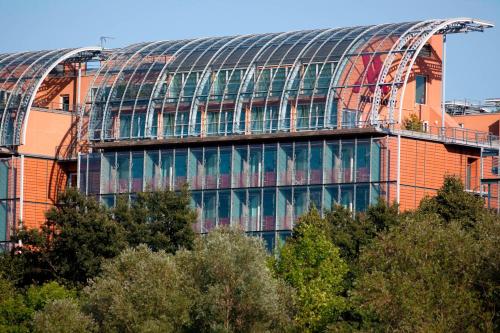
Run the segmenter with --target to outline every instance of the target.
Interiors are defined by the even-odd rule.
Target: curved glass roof
[[[89,140],[109,140],[245,134],[327,129],[371,125],[382,121],[395,122],[396,100],[408,81],[409,71],[420,51],[433,35],[478,30],[490,27],[488,23],[464,18],[352,27],[288,32],[139,43],[114,51],[97,73],[86,102],[86,111],[89,116],[88,133]],[[382,118],[380,111],[386,109]]]
[[[9,54],[0,54],[0,146],[16,146],[22,144],[24,140],[25,125],[28,114],[38,89],[45,78],[56,65],[71,58],[80,56],[83,54],[96,52],[100,51],[100,48],[92,47],[87,48],[78,48],[15,53]]]

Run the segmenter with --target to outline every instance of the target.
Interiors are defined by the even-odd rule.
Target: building
[[[493,118],[479,124],[475,118],[449,115],[442,104],[444,51],[447,34],[486,30],[494,25],[479,20],[459,18],[355,27],[140,43],[114,50],[89,48],[0,55],[0,93],[2,161],[0,165],[0,240],[7,241],[20,220],[27,226],[35,227],[44,222],[43,212],[54,203],[57,193],[70,185],[112,207],[118,195],[127,195],[132,200],[137,192],[162,188],[177,190],[187,182],[192,190],[192,204],[198,211],[197,231],[204,233],[219,225],[241,225],[249,232],[261,235],[270,244],[289,233],[295,220],[312,204],[325,210],[337,203],[359,212],[380,198],[399,202],[402,210],[415,208],[424,196],[434,194],[447,174],[456,174],[464,179],[467,189],[484,197],[488,207],[499,208],[498,166],[500,114],[490,113]]]

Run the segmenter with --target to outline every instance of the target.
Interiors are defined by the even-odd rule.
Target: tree
[[[307,214],[302,216],[293,230],[292,236],[282,248],[276,261],[275,266],[277,274],[296,290],[296,301],[298,309],[295,320],[302,331],[317,332],[324,331],[328,325],[338,320],[347,307],[346,300],[342,295],[343,291],[343,281],[348,270],[347,264],[340,257],[340,250],[330,241],[327,222],[321,218],[317,210],[313,208]]]
[[[403,125],[404,129],[412,131],[416,131],[421,132],[423,131],[423,122],[419,119],[417,115],[413,113],[407,118],[403,121]]]
[[[76,290],[68,289],[54,281],[52,281],[40,286],[32,285],[27,289],[25,298],[25,302],[27,306],[35,311],[39,311],[43,309],[47,304],[55,300],[68,299],[76,299],[77,297]]]
[[[100,332],[249,332],[273,330],[284,331],[289,323],[285,307],[287,291],[272,275],[266,263],[267,256],[260,239],[245,236],[243,232],[231,230],[215,230],[205,237],[196,240],[192,250],[180,250],[174,256],[162,251],[155,252],[143,245],[135,249],[126,250],[119,256],[103,265],[103,273],[92,282],[85,290],[86,300],[85,309],[91,313],[99,325]]]
[[[382,199],[377,201],[376,205],[370,206],[364,214],[359,214],[354,218],[348,209],[339,205],[335,206],[333,210],[326,212],[325,219],[327,222],[331,238],[334,244],[340,248],[342,258],[349,263],[355,263],[362,247],[367,245],[375,238],[378,233],[387,231],[391,227],[399,223],[398,205],[396,203],[389,205]]]
[[[29,322],[31,319],[32,311],[25,305],[23,297],[15,288],[11,282],[1,277],[0,278],[0,332],[13,333],[20,333],[29,332]]]
[[[23,247],[14,249],[11,255],[14,261],[20,261],[26,263],[24,273],[23,284],[34,282],[42,283],[54,279],[64,283],[79,285],[85,284],[87,280],[100,272],[100,266],[103,259],[114,257],[124,249],[126,245],[123,228],[112,219],[108,210],[93,199],[85,196],[75,189],[69,189],[59,197],[58,204],[46,213],[47,221],[40,229],[23,230],[16,236],[23,242]]]
[[[154,250],[164,250],[171,254],[181,248],[191,248],[195,237],[195,234],[192,227],[196,220],[196,212],[190,208],[190,195],[186,186],[178,193],[167,190],[139,193],[135,202],[130,206],[125,198],[119,198],[116,207],[113,211],[114,218],[125,228],[127,240],[130,246],[137,246],[140,244],[146,244]]]
[[[86,299],[85,309],[91,314],[99,325],[99,332],[178,332],[190,324],[190,310],[193,304],[192,293],[188,289],[186,281],[188,277],[183,270],[179,269],[173,257],[163,251],[154,252],[143,245],[135,249],[127,249],[117,257],[104,264],[102,274],[93,280],[85,290]]]
[[[500,270],[499,254],[500,221],[479,222],[482,227],[474,231],[465,228],[457,221],[443,223],[438,219],[423,215],[407,216],[401,225],[390,230],[387,234],[383,234],[363,251],[360,258],[360,264],[363,274],[357,281],[353,299],[361,309],[374,313],[378,318],[381,331],[443,332],[492,331],[498,328],[498,311],[495,307],[495,298],[498,294]]]
[[[197,240],[192,251],[181,251],[176,255],[176,259],[182,269],[192,278],[191,283],[194,291],[193,324],[190,328],[196,332],[245,332],[286,331],[290,324],[290,319],[286,308],[290,298],[288,289],[272,276],[272,272],[267,265],[267,254],[260,239],[247,236],[241,231],[232,229],[218,229]]]
[[[71,299],[62,299],[58,300],[54,300],[42,309],[44,310],[39,311],[34,315],[33,324],[34,328],[33,333],[65,333],[69,332],[76,333],[88,333],[97,332],[95,322],[89,316],[82,313],[76,301]]]
[[[456,176],[446,176],[443,185],[438,191],[437,195],[433,197],[428,197],[423,200],[419,207],[419,212],[425,214],[437,214],[447,222],[455,220],[459,220],[462,224],[470,226],[476,223],[484,217],[488,212],[484,208],[484,202],[482,198],[471,193],[466,192],[463,184],[460,178]]]
[[[76,298],[76,292],[68,290],[55,282],[48,283],[41,286],[36,286],[32,285],[25,294],[20,290],[16,289],[12,283],[6,279],[0,278],[0,332],[30,332],[32,329],[32,319],[35,312],[44,308],[46,304],[56,300],[63,299]]]

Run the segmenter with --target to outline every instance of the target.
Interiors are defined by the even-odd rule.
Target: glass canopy
[[[48,75],[58,64],[76,57],[92,57],[95,53],[100,51],[100,48],[92,47],[82,48],[51,50],[5,54],[0,54],[0,146],[6,147],[19,145],[23,143],[24,128],[29,111],[38,89],[43,81]]]

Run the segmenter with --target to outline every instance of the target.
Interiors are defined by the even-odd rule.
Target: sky
[[[481,100],[492,97],[500,97],[500,0],[343,0],[244,0],[28,0],[0,0],[0,53],[23,51],[98,45],[101,36],[111,36],[105,46],[109,48],[125,46],[136,42],[255,33],[276,32],[315,28],[328,28],[398,22],[436,18],[470,17],[490,21],[498,26],[481,33],[474,33],[450,35],[447,40],[446,75],[446,99],[456,99]]]

